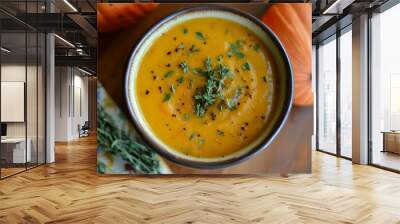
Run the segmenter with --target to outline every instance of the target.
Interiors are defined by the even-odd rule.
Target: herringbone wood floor
[[[178,223],[375,223],[400,223],[400,175],[375,168],[366,166],[353,165],[348,161],[317,152],[313,152],[313,175],[292,175],[287,178],[275,176],[258,177],[254,176],[216,177],[159,177],[97,176],[95,163],[96,159],[95,138],[91,137],[81,141],[57,145],[57,163],[40,167],[7,179],[0,181],[0,223]]]

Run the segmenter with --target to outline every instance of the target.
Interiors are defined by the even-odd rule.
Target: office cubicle
[[[9,5],[6,1],[0,4],[0,44],[1,48],[0,65],[0,120],[2,128],[2,135],[0,147],[0,178],[2,179],[45,163],[45,47],[45,35],[41,32],[19,20],[27,13],[36,13],[43,9],[41,7],[41,1],[19,1],[17,5]],[[12,8],[14,11],[5,11]]]

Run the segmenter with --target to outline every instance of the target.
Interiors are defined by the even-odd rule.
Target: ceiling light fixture
[[[346,8],[354,2],[356,0],[336,0],[330,5],[322,12],[323,15],[332,14],[342,14],[344,9]]]
[[[94,75],[93,74],[79,67],[78,66],[78,70],[90,76]]]
[[[3,51],[7,53],[10,53],[12,51],[4,47],[1,47],[1,49],[0,47],[1,51]]]
[[[63,0],[65,4],[69,6],[74,12],[78,12],[78,10],[67,0]]]
[[[58,39],[62,41],[69,46],[73,48],[75,48],[75,45],[65,39],[60,36],[56,34],[53,35],[58,38]]]

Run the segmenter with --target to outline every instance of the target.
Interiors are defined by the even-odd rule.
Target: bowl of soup
[[[258,19],[244,12],[234,9],[216,6],[188,8],[178,11],[160,21],[145,34],[134,48],[129,59],[126,73],[125,86],[126,100],[134,125],[147,144],[164,157],[178,164],[190,167],[210,169],[231,166],[247,159],[266,149],[279,132],[286,120],[291,107],[293,95],[293,74],[288,57],[277,36],[264,24]]]

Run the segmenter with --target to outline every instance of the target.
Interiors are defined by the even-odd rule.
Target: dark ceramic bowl
[[[289,114],[291,108],[293,95],[293,74],[290,62],[286,52],[278,38],[267,26],[254,16],[235,9],[218,6],[203,6],[183,9],[174,13],[160,21],[149,30],[142,38],[133,50],[129,59],[125,79],[125,90],[126,100],[128,107],[136,128],[147,144],[164,157],[176,163],[186,166],[197,168],[211,169],[227,167],[241,162],[255,155],[265,149],[273,140],[282,128]],[[157,138],[148,125],[142,113],[136,97],[136,78],[143,57],[154,41],[165,31],[178,24],[191,19],[205,17],[214,17],[229,20],[245,26],[262,40],[273,58],[276,66],[274,75],[276,88],[274,94],[274,101],[270,115],[268,125],[255,141],[237,152],[220,158],[200,158],[187,156],[170,147]]]

